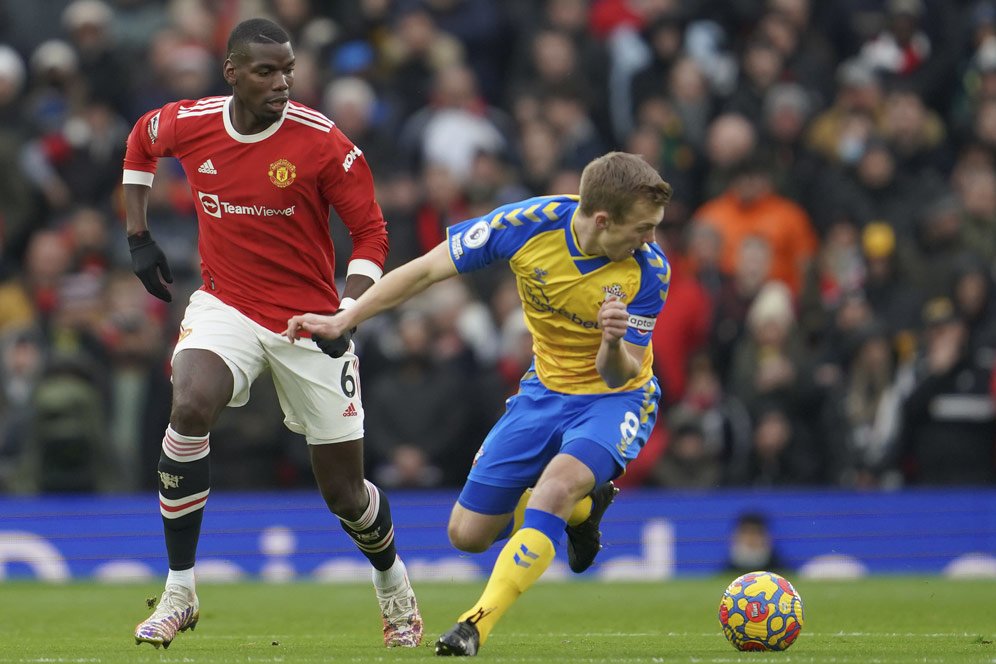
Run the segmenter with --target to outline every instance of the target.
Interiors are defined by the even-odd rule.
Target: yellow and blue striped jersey
[[[612,295],[625,303],[629,314],[629,328],[623,341],[648,347],[654,325],[667,297],[671,268],[660,246],[646,243],[629,258],[615,263],[602,256],[585,255],[580,249],[571,222],[578,209],[578,196],[542,196],[499,207],[488,214],[448,227],[447,241],[451,258],[460,274],[473,271],[499,260],[507,260],[514,274],[533,341],[536,372],[546,388],[569,394],[593,394],[638,389],[652,377],[652,350],[647,348],[640,375],[622,387],[610,390],[596,370],[595,360],[602,336],[596,317],[603,302]]]

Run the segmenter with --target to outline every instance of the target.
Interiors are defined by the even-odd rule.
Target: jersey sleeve
[[[127,139],[123,178],[123,184],[140,184],[151,186],[156,170],[159,157],[173,156],[176,139],[176,114],[181,102],[175,102],[146,113],[137,121]]]
[[[517,216],[530,200],[511,204],[497,208],[484,216],[472,218],[448,227],[446,240],[450,255],[459,273],[463,273],[480,269],[498,260],[510,260],[540,226],[536,224],[524,225]],[[510,220],[514,215],[515,221]]]
[[[655,244],[647,244],[640,250],[641,254],[638,259],[641,266],[641,282],[639,290],[627,309],[629,315],[628,328],[623,340],[627,342],[639,346],[647,346],[651,339],[653,330],[667,298],[671,275],[671,266],[660,247]]]
[[[337,128],[333,127],[329,133],[330,147],[329,159],[323,171],[321,183],[322,194],[343,221],[350,233],[353,244],[351,262],[360,259],[369,261],[382,269],[385,263],[389,246],[386,223],[381,209],[376,200],[372,172],[360,148],[356,146]]]

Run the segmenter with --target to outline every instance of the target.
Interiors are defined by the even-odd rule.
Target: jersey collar
[[[280,118],[261,132],[253,134],[242,134],[238,132],[232,123],[230,115],[230,106],[234,97],[230,96],[225,101],[223,113],[223,120],[226,131],[231,138],[239,142],[248,144],[262,141],[275,134],[282,124],[286,115],[287,110],[290,106],[289,102],[285,104],[283,112]]]
[[[604,266],[611,262],[606,256],[599,256],[587,254],[581,249],[579,241],[574,225],[574,219],[579,212],[579,205],[577,205],[570,218],[565,231],[568,249],[574,261],[575,265],[581,274],[587,274]]]

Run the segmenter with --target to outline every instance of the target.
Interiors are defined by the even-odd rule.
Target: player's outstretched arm
[[[347,330],[384,311],[391,309],[436,283],[457,274],[457,270],[450,257],[447,245],[444,241],[424,255],[389,272],[379,281],[363,293],[352,306],[332,316],[309,313],[295,316],[288,320],[288,328],[282,333],[293,342],[303,331],[330,339],[338,338]]]
[[[147,208],[151,187],[146,185],[125,183],[123,187],[124,200],[126,213],[126,229],[133,270],[149,293],[169,303],[172,297],[164,282],[173,283],[171,271],[164,253],[152,238],[147,224]]]
[[[624,303],[614,298],[603,303],[598,316],[602,334],[602,339],[596,358],[596,368],[605,383],[612,389],[621,387],[639,374],[642,364],[645,348],[623,342],[628,326],[629,315]]]

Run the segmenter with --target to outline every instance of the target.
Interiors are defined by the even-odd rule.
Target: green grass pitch
[[[923,662],[927,663],[996,662],[996,581],[952,581],[937,577],[889,577],[855,581],[820,581],[792,579],[805,604],[805,626],[797,642],[785,653],[738,653],[723,639],[717,618],[717,608],[727,577],[636,584],[588,582],[536,584],[506,615],[478,657],[486,661],[582,664],[587,662],[792,663],[824,662],[865,664]],[[201,621],[196,631],[180,634],[168,650],[135,645],[130,631],[148,612],[144,599],[158,592],[158,584],[120,585],[12,583],[0,583],[0,662],[77,663],[224,663],[395,662],[434,658],[432,643],[477,597],[484,584],[415,584],[427,629],[423,647],[411,650],[387,650],[382,646],[376,602],[371,586],[306,583],[272,585],[260,583],[200,586]]]

